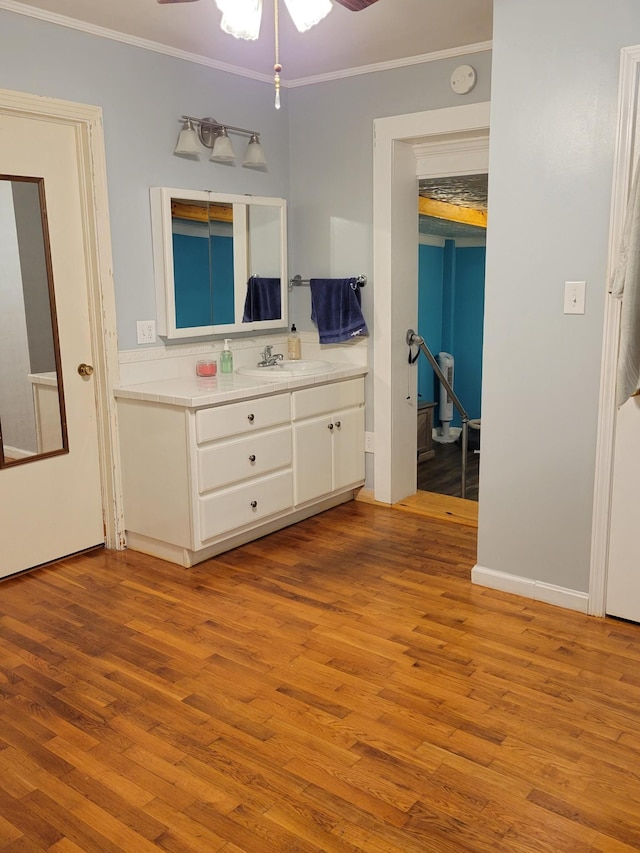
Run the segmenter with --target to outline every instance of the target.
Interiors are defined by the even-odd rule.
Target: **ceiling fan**
[[[378,0],[333,0],[340,5],[352,11],[361,11],[374,4]],[[194,2],[194,0],[157,0],[158,3],[163,4],[185,2]]]
[[[216,6],[223,12],[220,26],[223,31],[237,38],[248,40],[255,40],[259,37],[263,0],[215,0]],[[304,32],[312,27],[325,17],[333,9],[330,0],[284,0],[290,15],[298,31]],[[275,61],[274,68],[275,108],[280,109],[280,92],[282,67],[279,56],[279,0],[273,0],[274,9]],[[361,11],[374,4],[378,0],[333,0],[350,11]],[[192,2],[194,0],[156,0],[161,4]]]

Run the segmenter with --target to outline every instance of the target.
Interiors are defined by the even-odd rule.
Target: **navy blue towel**
[[[280,319],[282,315],[281,298],[281,278],[264,278],[256,276],[251,276],[248,281],[243,318],[243,322]]]
[[[311,318],[318,328],[320,344],[327,344],[347,341],[355,337],[368,335],[368,330],[361,309],[361,294],[356,278],[346,278],[342,279],[310,279],[312,310]]]

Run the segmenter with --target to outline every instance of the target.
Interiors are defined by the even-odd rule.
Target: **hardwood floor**
[[[352,502],[188,570],[132,552],[86,554],[2,583],[0,599],[0,850],[61,853],[164,850],[199,853],[356,853],[630,853],[640,846],[640,626],[586,616],[469,584],[475,553],[475,529],[365,503]]]
[[[455,443],[447,444],[440,444],[434,441],[433,446],[435,453],[433,458],[418,462],[417,471],[417,489],[457,497],[461,497],[461,446]],[[467,458],[467,490],[466,499],[477,501],[479,489],[479,454],[469,450]]]

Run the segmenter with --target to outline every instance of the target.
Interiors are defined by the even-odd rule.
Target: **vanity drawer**
[[[292,404],[293,420],[299,420],[330,412],[360,405],[364,403],[364,379],[359,378],[300,390],[292,392]]]
[[[196,412],[196,434],[198,444],[229,436],[260,429],[290,421],[290,395],[286,393],[200,410]]]
[[[208,497],[199,498],[199,511],[202,542],[228,531],[256,524],[268,516],[292,507],[293,495],[292,471],[288,470],[257,479],[243,485],[223,490]]]
[[[198,483],[200,493],[265,474],[271,471],[291,466],[292,458],[292,448],[291,427],[287,426],[237,440],[223,442],[204,448],[200,448],[197,453]]]

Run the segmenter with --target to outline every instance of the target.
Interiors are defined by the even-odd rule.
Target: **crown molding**
[[[229,73],[263,82],[273,83],[273,76],[250,70],[215,60],[201,55],[188,52],[149,40],[129,35],[72,18],[30,6],[10,0],[0,0],[0,8],[12,12],[83,32],[92,35],[108,39],[205,66]]]
[[[471,44],[425,54],[361,66],[292,80],[288,84],[288,88],[293,88],[371,73],[395,69],[435,61],[488,51],[492,49],[492,40],[479,43]]]
[[[273,76],[226,63],[149,40],[129,35],[11,0],[0,0],[0,8],[12,12],[122,43],[137,47],[261,82],[273,83]],[[281,82],[282,88],[293,88],[370,73],[487,51],[492,49],[492,42],[488,41],[431,53],[363,66]]]

